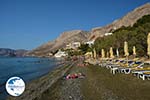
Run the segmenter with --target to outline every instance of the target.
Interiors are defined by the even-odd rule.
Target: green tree
[[[146,39],[147,41],[147,35],[150,31],[150,15],[146,15],[144,16],[137,21],[131,28],[131,26],[127,27],[123,26],[120,28],[114,31],[113,30],[113,35],[108,36],[104,37],[97,38],[93,46],[93,48],[96,48],[96,51],[99,52],[100,52],[102,48],[106,50],[107,52],[111,46],[112,47],[115,49],[118,48],[120,53],[123,55],[124,54],[123,49],[124,45],[124,41],[127,41],[129,46],[129,53],[132,54],[132,50],[133,46],[135,46],[137,50],[137,55],[140,56],[148,55],[146,54],[147,48],[147,44]]]

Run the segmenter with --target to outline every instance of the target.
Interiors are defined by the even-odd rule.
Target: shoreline
[[[83,62],[81,60],[77,60],[79,61],[74,62],[67,66],[63,66],[51,72],[47,75],[42,77],[39,79],[34,81],[27,86],[26,91],[19,97],[9,97],[8,100],[149,100],[150,98],[149,92],[150,86],[149,82],[147,79],[146,81],[140,80],[130,74],[131,75],[119,74],[113,75],[109,70],[103,67],[101,67],[97,65],[90,64],[86,64],[82,67]],[[85,76],[85,78],[65,79],[61,78],[65,75],[71,74],[75,74],[78,73],[83,73]]]
[[[24,92],[21,96],[17,97],[8,96],[6,99],[9,100],[34,100],[38,98],[42,95],[42,93],[48,89],[54,84],[68,72],[69,70],[76,62],[66,62],[68,63],[64,63],[58,66],[54,69],[48,73],[43,76],[41,76],[41,77],[30,82],[26,84],[26,87]]]
[[[34,80],[38,79],[43,76],[47,75],[50,71],[54,70],[58,67],[65,63],[65,61],[63,60],[56,60],[53,58],[43,58],[33,57],[35,58],[27,57],[8,57],[6,58],[7,57],[3,58],[5,59],[1,58],[1,62],[2,62],[7,64],[0,64],[2,65],[1,68],[2,70],[0,72],[1,72],[0,89],[0,100],[6,100],[9,95],[6,90],[5,86],[6,82],[10,77],[17,76],[21,78],[25,81],[25,84],[27,84],[33,81]],[[9,70],[13,70],[9,73],[7,71]],[[5,72],[6,70],[6,74]]]

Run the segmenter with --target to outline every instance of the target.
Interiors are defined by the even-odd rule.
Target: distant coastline
[[[3,57],[3,56],[6,57],[23,57],[27,55],[25,54],[29,51],[28,50],[20,49],[16,50],[7,48],[0,48],[0,56]]]

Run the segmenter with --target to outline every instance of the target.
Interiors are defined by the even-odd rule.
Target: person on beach
[[[70,79],[83,78],[85,78],[85,75],[81,73],[77,73],[79,74],[76,73],[74,74],[67,74],[69,75],[65,76],[65,80],[66,78],[67,80]]]

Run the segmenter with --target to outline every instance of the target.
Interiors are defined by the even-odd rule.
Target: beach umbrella
[[[119,52],[117,47],[116,52],[118,58],[119,56]]]
[[[96,60],[96,52],[95,47],[93,52],[95,53],[93,55]]]
[[[101,51],[101,57],[104,58],[105,58],[105,52],[103,48]]]
[[[147,40],[147,46],[148,44],[147,49],[147,53],[149,57],[150,55],[150,33],[148,33]]]
[[[94,54],[92,50],[92,58],[94,58]]]
[[[127,58],[126,57],[127,61],[127,67],[128,65],[128,58],[129,54],[128,49],[128,44],[125,40],[124,45],[124,51],[125,55]]]
[[[87,52],[85,55],[85,56],[92,57],[92,52]]]
[[[136,53],[136,49],[134,45],[133,47],[133,54],[135,57]]]
[[[109,54],[108,50],[106,54],[107,58],[109,58]]]
[[[124,50],[125,56],[129,56],[128,48],[128,44],[125,40],[124,45]]]
[[[111,46],[110,48],[110,52],[109,52],[110,54],[110,58],[114,58],[113,52],[113,48]]]

